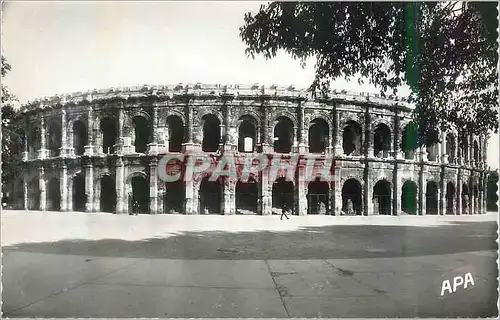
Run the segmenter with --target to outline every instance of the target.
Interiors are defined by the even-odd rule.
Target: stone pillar
[[[441,162],[447,164],[449,161],[448,157],[449,157],[446,150],[447,150],[446,132],[443,132],[441,135],[441,140],[442,138],[441,145]]]
[[[115,186],[117,198],[116,211],[117,214],[121,214],[128,213],[128,203],[125,203],[126,199],[124,194],[125,192],[125,169],[122,157],[118,157],[116,164],[116,182]]]
[[[474,151],[473,153],[474,147],[473,149],[474,145],[473,136],[471,135],[469,135],[469,144],[468,148],[469,156],[469,160],[468,165],[472,167],[474,166]]]
[[[295,126],[294,125],[293,132],[293,142],[291,150],[291,153],[298,152],[299,152],[299,141],[298,143],[299,128]]]
[[[342,205],[342,186],[340,182],[334,184],[333,195],[334,193],[334,200],[333,204],[334,210],[334,214],[335,216],[339,216],[341,215]]]
[[[61,202],[61,206],[60,210],[63,211],[68,211],[68,198],[67,169],[67,164],[63,163],[60,170],[60,188]]]
[[[365,115],[365,121],[364,125],[362,129],[363,133],[362,134],[366,147],[366,155],[369,159],[374,157],[374,133],[371,129],[371,123],[370,108],[366,106]],[[371,198],[369,202],[371,203]],[[363,146],[362,149],[364,149]]]
[[[260,184],[261,200],[261,214],[264,215],[271,215],[272,213],[272,186],[269,181],[269,171],[270,170],[266,169],[260,173],[260,181],[259,186]]]
[[[298,117],[299,115],[298,131],[300,134],[298,146],[298,152],[301,154],[307,153],[309,149],[308,140],[308,128],[305,128],[304,124],[305,120],[305,113],[304,108],[301,102],[299,102],[298,105]],[[299,198],[300,200],[300,195]]]
[[[401,179],[401,170],[402,170],[401,166],[402,165],[397,162],[395,162],[394,174],[393,187],[392,204],[393,202],[392,208],[393,206],[393,215],[400,215],[402,211],[402,207],[401,198],[402,187],[400,183]]]
[[[28,180],[28,176],[27,171],[23,176],[23,204],[24,210],[28,210],[29,208],[28,202],[29,203],[28,199],[29,195],[28,186],[29,181]]]
[[[334,154],[337,156],[342,155],[344,154],[343,150],[342,141],[342,131],[340,125],[340,117],[339,113],[336,108],[336,104],[334,107],[334,123],[333,142]]]
[[[271,147],[269,144],[269,136],[272,132],[273,131],[269,131],[269,113],[268,109],[264,106],[262,108],[262,114],[263,118],[260,129],[261,131],[261,141],[260,139],[262,153],[268,153],[271,151]]]
[[[67,137],[66,122],[67,124],[66,115],[66,111],[64,107],[61,111],[61,142],[60,155],[61,157],[65,157],[68,153],[67,141]]]
[[[373,187],[374,185],[370,175],[369,176],[369,172],[371,172],[370,164],[366,162],[366,169],[364,170],[368,171],[368,175],[365,171],[365,177],[366,177],[364,185],[364,188],[362,188],[363,195],[362,197],[364,204],[364,211],[363,215],[373,215],[374,213],[373,194]]]
[[[150,205],[149,210],[150,214],[158,214],[158,180],[157,171],[158,159],[155,157],[150,160],[149,168],[150,172],[149,176],[150,188]]]
[[[39,170],[39,180],[40,200],[40,208],[38,208],[42,211],[45,211],[46,209],[46,187],[45,176],[44,178],[45,171],[43,167],[40,167]]]
[[[231,178],[227,178],[227,176],[222,185],[223,190],[222,194],[223,198],[222,204],[223,208],[222,213],[225,215],[232,215],[236,214],[236,207],[235,190],[236,182]]]
[[[297,189],[298,205],[298,215],[307,215],[308,211],[307,195],[307,182],[308,184],[306,172],[308,171],[306,167],[305,167],[307,164],[304,165],[300,165],[298,169],[299,171],[297,182],[297,186],[296,191]]]
[[[43,115],[40,120],[41,122],[40,130],[41,134],[41,144],[40,149],[38,152],[38,159],[44,159],[47,157],[46,142],[46,129],[45,118]]]
[[[193,176],[192,175],[190,179],[185,179],[185,198],[186,196],[185,203],[185,213],[188,215],[193,215],[199,213],[198,189],[193,179]]]
[[[154,107],[153,110],[152,125],[151,123],[152,129],[152,136],[151,143],[147,144],[148,154],[151,155],[157,156],[159,149],[157,136],[158,130],[158,107]]]
[[[94,145],[94,138],[93,117],[93,111],[91,106],[89,106],[87,110],[87,144],[88,145],[84,146],[85,150],[84,155],[88,156],[92,156],[94,153],[93,147]]]
[[[418,213],[421,215],[426,215],[426,172],[425,165],[422,165],[420,169],[419,181],[418,192],[418,203],[419,209],[420,209]]]
[[[92,212],[94,208],[93,207],[94,190],[93,181],[93,167],[92,163],[89,163],[84,166],[85,170],[85,190],[86,198],[85,211],[88,212]]]
[[[118,135],[116,140],[117,142],[115,146],[114,146],[116,154],[121,155],[125,153],[124,150],[124,139],[123,134],[124,118],[123,109],[124,105],[119,105],[118,114]]]

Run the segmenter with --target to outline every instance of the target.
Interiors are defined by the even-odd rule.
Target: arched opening
[[[73,131],[73,145],[74,151],[76,155],[83,155],[85,151],[85,146],[88,142],[87,141],[88,137],[87,136],[87,130],[85,125],[82,121],[78,120],[74,122],[72,127]]]
[[[200,204],[200,210],[202,214],[222,214],[221,203],[221,189],[222,187],[220,179],[216,181],[209,181],[210,177],[204,177],[201,182],[199,194]]]
[[[116,123],[112,118],[107,117],[100,120],[100,128],[102,136],[102,148],[104,154],[114,154],[114,146],[116,145],[117,133],[117,127]]]
[[[469,161],[469,147],[468,140],[466,136],[462,136],[462,137],[460,140],[460,149],[462,158],[465,162]]]
[[[49,180],[47,189],[47,209],[50,211],[58,211],[62,208],[60,208],[61,199],[60,188],[60,184],[58,179],[54,177],[53,177]]]
[[[185,191],[185,186],[184,181],[181,180],[173,182],[165,182],[164,207],[164,213],[173,214],[178,214],[185,213],[185,198],[186,200]]]
[[[361,127],[357,122],[353,121],[348,121],[344,127],[343,134],[343,146],[344,154],[350,156],[357,156],[362,154],[362,149],[361,151],[362,143],[362,131]]]
[[[115,212],[117,199],[115,182],[113,178],[109,175],[104,175],[100,180],[100,212]]]
[[[417,147],[417,130],[415,125],[411,122],[410,123],[406,125],[403,131],[402,136],[402,141],[401,148],[404,154],[405,159],[414,159],[415,151]]]
[[[256,130],[255,121],[250,117],[242,117],[240,120],[241,122],[238,129],[238,152],[253,152],[255,147],[256,135]]]
[[[312,153],[325,153],[327,147],[329,142],[329,127],[327,122],[324,119],[318,118],[313,120],[311,125],[309,129],[309,138],[308,136],[309,152]]]
[[[316,180],[310,182],[308,185],[307,201],[308,203],[308,214],[317,214],[324,215],[329,212],[329,189],[330,191],[329,185],[326,181],[322,181],[318,178],[314,179]]]
[[[249,177],[248,182],[243,182],[239,180],[236,185],[236,214],[258,214],[258,186],[256,181],[253,177]]]
[[[342,210],[344,214],[351,215],[362,215],[362,190],[361,185],[359,181],[353,178],[347,180],[344,184],[342,188]]]
[[[31,159],[37,158],[38,152],[41,148],[41,132],[40,127],[36,126],[29,131],[28,142],[28,151]]]
[[[479,151],[478,142],[476,141],[474,141],[473,148],[474,160],[476,164],[479,163]]]
[[[373,191],[373,198],[374,208],[375,214],[386,215],[392,215],[391,208],[391,184],[386,180],[379,180],[375,185]]]
[[[290,153],[292,148],[293,142],[293,138],[294,134],[293,132],[294,128],[292,120],[284,116],[280,116],[282,117],[277,118],[277,123],[274,128],[274,152],[279,153]]]
[[[148,119],[142,116],[135,116],[132,120],[135,132],[135,139],[134,144],[136,153],[147,153],[147,146],[150,142],[150,127]]]
[[[455,208],[454,204],[455,202],[454,200],[455,196],[455,192],[456,192],[454,184],[451,181],[447,183],[446,196],[446,214],[451,214],[452,216],[455,212]]]
[[[168,128],[168,135],[169,143],[168,147],[169,152],[182,152],[182,145],[184,142],[184,128],[182,120],[179,116],[171,115],[167,117],[166,121]]]
[[[379,158],[385,158],[389,157],[390,152],[391,148],[391,132],[388,126],[382,123],[377,125],[374,134],[374,155]]]
[[[75,175],[73,179],[72,192],[73,207],[73,211],[81,211],[81,212],[85,211],[86,200],[87,196],[85,192],[85,179],[83,174],[79,173],[80,174]]]
[[[47,134],[47,143],[50,157],[56,157],[60,155],[60,149],[62,145],[61,136],[61,128],[59,124],[55,122],[50,122],[48,127]]]
[[[287,208],[291,209],[293,212],[294,204],[294,185],[292,181],[288,181],[283,177],[277,179],[273,184],[272,189],[272,205],[273,209],[280,213],[282,208],[286,204]]]
[[[462,199],[461,203],[462,207],[462,214],[469,214],[470,204],[470,195],[468,186],[465,182],[462,186]]]
[[[412,181],[408,180],[403,184],[402,191],[402,211],[408,214],[412,214],[413,215],[417,214],[417,185]]]
[[[129,213],[140,214],[149,214],[150,189],[149,184],[147,178],[142,175],[138,175],[131,178],[132,193],[129,197]]]
[[[203,132],[202,151],[207,152],[215,152],[219,149],[219,145],[221,142],[220,121],[214,114],[208,114],[202,117],[203,128]]]
[[[454,136],[451,134],[447,134],[446,139],[446,153],[448,156],[448,162],[452,164],[456,163],[455,154],[456,147],[455,142]]]
[[[438,146],[437,142],[426,146],[427,156],[428,161],[430,161],[434,162],[438,161],[437,157],[438,153]]]
[[[478,202],[479,198],[479,190],[477,185],[475,183],[472,189],[473,193],[473,196],[471,200],[473,202],[471,203],[473,211],[472,214],[479,214]]]
[[[28,209],[31,210],[39,210],[40,208],[40,197],[39,180],[36,176],[35,178],[31,179],[29,183],[28,184]]]
[[[427,184],[426,189],[426,214],[435,215],[439,214],[438,213],[438,187],[437,183],[433,181],[429,181]]]

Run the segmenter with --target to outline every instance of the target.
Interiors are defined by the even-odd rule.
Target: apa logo
[[[449,293],[456,292],[458,287],[462,285],[465,290],[467,288],[469,283],[473,285],[475,285],[473,278],[471,273],[467,273],[464,277],[460,276],[454,277],[453,280],[453,290],[451,286],[450,280],[447,280],[443,281],[441,292],[441,296],[443,296],[445,292],[445,291],[449,291]]]

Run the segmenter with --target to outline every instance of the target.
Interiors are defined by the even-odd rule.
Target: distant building
[[[170,86],[126,88],[103,90],[53,97],[27,104],[23,108],[27,136],[23,165],[24,175],[14,182],[18,207],[33,210],[43,210],[130,213],[136,200],[139,212],[154,214],[178,212],[188,214],[214,213],[227,214],[250,213],[267,215],[280,208],[283,202],[292,203],[294,215],[316,214],[339,215],[345,213],[349,199],[356,215],[447,214],[477,214],[486,212],[486,136],[470,136],[460,139],[457,131],[440,133],[441,142],[432,146],[415,149],[415,134],[411,122],[411,107],[405,102],[366,94],[334,93],[328,98],[313,98],[305,91],[279,87],[199,85],[189,86]],[[294,181],[271,177],[264,172],[246,182],[231,180],[212,182],[207,177],[184,184],[166,183],[157,178],[158,162],[164,153],[206,154],[216,158],[223,154],[235,153],[239,158],[253,157],[258,153],[334,156],[336,166],[340,167],[338,183],[300,181],[305,161],[300,162]]]

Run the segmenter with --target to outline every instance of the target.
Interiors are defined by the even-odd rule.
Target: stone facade
[[[26,136],[23,166],[24,174],[15,184],[19,207],[32,210],[47,210],[128,213],[135,212],[155,214],[180,212],[187,214],[217,213],[222,214],[250,213],[268,215],[278,210],[285,201],[289,202],[295,214],[358,215],[390,214],[477,214],[486,212],[486,136],[470,136],[460,139],[457,131],[441,133],[440,142],[436,145],[414,149],[412,142],[415,137],[411,129],[411,106],[404,101],[381,98],[375,95],[332,92],[329,98],[313,98],[305,91],[279,87],[199,85],[191,86],[171,86],[110,89],[53,97],[27,104],[23,108]],[[302,159],[313,153],[320,157],[334,157],[338,182],[328,183],[303,181],[304,161],[300,159],[296,176],[291,181],[277,180],[264,171],[248,183],[228,179],[222,182],[212,182],[196,179],[178,187],[163,182],[157,175],[159,158],[166,153],[206,154],[216,158],[224,154],[234,154],[239,158],[254,157],[260,154],[298,154]]]

